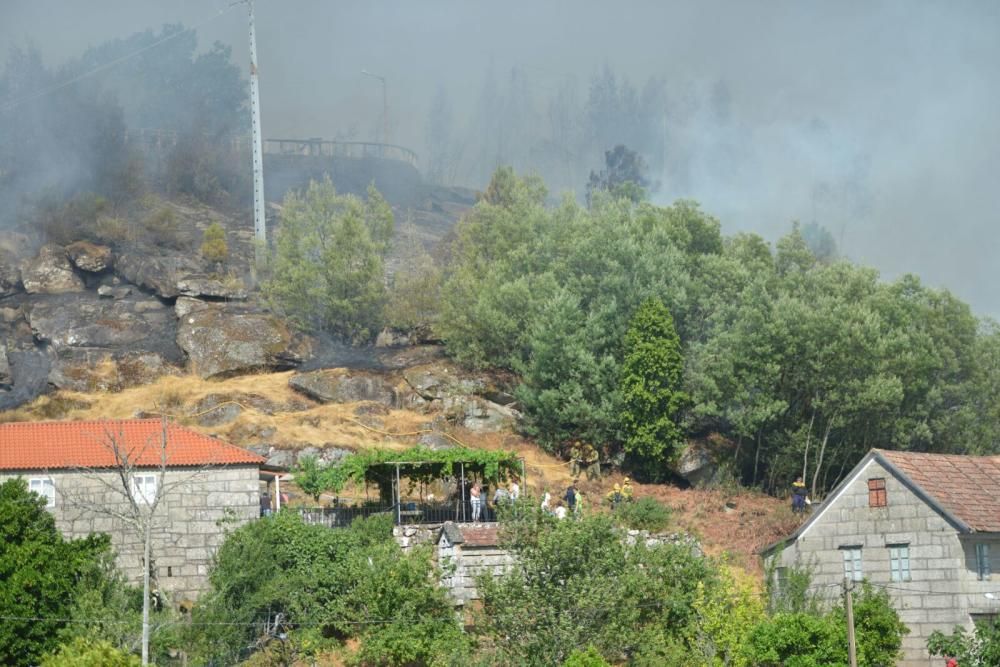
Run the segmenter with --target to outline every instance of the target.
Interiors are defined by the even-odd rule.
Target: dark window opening
[[[172,566],[168,566],[167,569],[167,577],[172,577]]]
[[[868,480],[869,500],[869,507],[887,507],[887,496],[885,478],[874,478]]]

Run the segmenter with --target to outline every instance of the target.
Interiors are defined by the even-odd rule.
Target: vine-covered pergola
[[[506,451],[474,449],[460,446],[444,449],[434,449],[419,446],[404,450],[373,449],[352,454],[331,465],[323,466],[314,459],[304,459],[296,470],[295,479],[300,488],[317,499],[324,492],[340,493],[345,486],[351,483],[378,486],[381,499],[391,500],[397,524],[402,520],[401,480],[405,478],[412,482],[428,484],[434,481],[455,478],[463,495],[469,479],[490,480],[497,484],[517,476],[523,480],[525,473],[524,461],[514,453]],[[464,500],[462,510],[464,520]]]

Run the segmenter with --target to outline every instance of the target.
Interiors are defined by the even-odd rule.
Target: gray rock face
[[[486,382],[478,378],[463,378],[451,371],[447,367],[431,366],[404,370],[403,377],[414,391],[426,400],[434,400],[455,397],[468,396],[480,393],[486,389]]]
[[[148,383],[165,374],[177,372],[175,364],[183,358],[174,340],[176,335],[176,321],[171,310],[154,298],[141,296],[119,300],[102,299],[90,291],[73,295],[39,295],[24,305],[25,318],[35,338],[49,344],[51,363],[49,381],[57,387],[85,391],[101,389],[112,390]]]
[[[26,292],[33,294],[58,294],[83,291],[84,287],[82,279],[74,273],[72,266],[63,249],[55,245],[46,245],[41,248],[37,257],[22,264],[21,271],[21,278]]]
[[[293,335],[285,323],[274,316],[234,304],[209,303],[197,304],[186,303],[178,323],[177,343],[188,355],[189,369],[204,377],[225,377],[267,370],[286,370],[300,365],[307,347],[302,340]]]
[[[175,298],[181,294],[178,282],[201,272],[201,266],[187,257],[179,254],[147,253],[131,250],[120,255],[115,262],[116,272],[127,281],[146,289],[152,290],[164,298]]]
[[[693,485],[704,484],[709,484],[715,480],[718,469],[715,459],[710,452],[702,443],[690,442],[685,445],[678,458],[675,468],[676,473]]]
[[[248,294],[245,285],[237,279],[230,281],[222,281],[214,278],[199,276],[190,276],[177,281],[177,289],[181,295],[236,300],[247,300]]]
[[[518,412],[508,407],[497,404],[478,397],[449,397],[442,401],[443,408],[450,419],[470,430],[478,432],[497,432],[513,425],[519,416]]]
[[[0,253],[0,297],[10,296],[21,291],[21,273],[13,257],[8,256],[4,253]]]
[[[363,401],[370,401],[389,406],[397,406],[399,401],[395,388],[387,384],[380,375],[355,371],[346,371],[342,369],[327,369],[298,374],[289,379],[290,387],[316,400],[326,403],[347,403]]]
[[[78,241],[66,247],[66,253],[71,262],[79,269],[94,273],[99,273],[110,269],[113,264],[113,256],[110,248],[85,241]]]

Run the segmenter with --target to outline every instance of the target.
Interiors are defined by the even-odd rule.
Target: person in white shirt
[[[479,522],[481,514],[482,507],[481,488],[478,484],[474,484],[470,490],[470,502],[472,513],[472,522]]]
[[[557,501],[556,507],[554,513],[557,519],[565,519],[567,515],[567,509],[562,501]]]
[[[551,512],[551,496],[547,489],[545,490],[543,496],[541,504],[541,508],[543,512]]]
[[[520,491],[518,482],[514,479],[509,486],[509,496],[511,501],[516,501],[519,497]]]

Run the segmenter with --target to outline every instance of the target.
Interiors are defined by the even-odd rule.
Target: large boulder
[[[84,282],[74,271],[64,249],[56,245],[49,244],[42,247],[37,257],[22,264],[21,271],[21,278],[25,291],[31,294],[59,294],[71,292],[78,292],[84,290]]]
[[[710,486],[718,482],[720,468],[718,463],[727,456],[727,450],[731,450],[731,443],[721,438],[711,438],[704,441],[688,441],[683,447],[674,465],[675,472],[691,484],[695,486]]]
[[[387,383],[381,375],[345,369],[325,369],[294,375],[289,381],[290,387],[318,401],[325,403],[346,403],[369,401],[392,407],[398,406],[399,401],[396,389]]]
[[[486,390],[488,382],[481,378],[469,378],[458,373],[455,369],[443,364],[432,364],[407,369],[403,372],[403,376],[407,383],[419,396],[428,401],[441,400],[449,398],[464,397],[477,394]]]
[[[57,387],[82,391],[115,390],[148,383],[165,374],[175,373],[183,356],[175,341],[177,324],[173,311],[155,298],[142,295],[116,300],[103,299],[90,292],[80,294],[38,296],[23,305],[25,318],[35,339],[47,344],[51,362],[49,381]]]
[[[178,323],[177,344],[187,353],[189,369],[203,377],[225,377],[269,370],[287,370],[299,366],[308,350],[308,343],[292,333],[285,322],[275,316],[238,304],[208,303],[195,303],[189,298],[177,304]]]
[[[101,273],[111,268],[113,264],[113,257],[111,249],[107,246],[99,245],[85,241],[77,241],[66,247],[66,254],[70,260],[78,269],[93,273]]]
[[[132,248],[120,255],[115,261],[115,270],[124,280],[154,292],[164,298],[171,299],[182,296],[232,300],[245,300],[248,295],[246,286],[240,279],[234,277],[221,279],[208,274],[203,262],[184,254],[173,252],[165,252],[159,249],[146,251],[139,248]]]
[[[460,397],[448,397],[441,401],[445,414],[453,422],[473,431],[480,432],[498,432],[512,427],[520,416],[519,412],[509,407],[497,404],[479,397]]]

